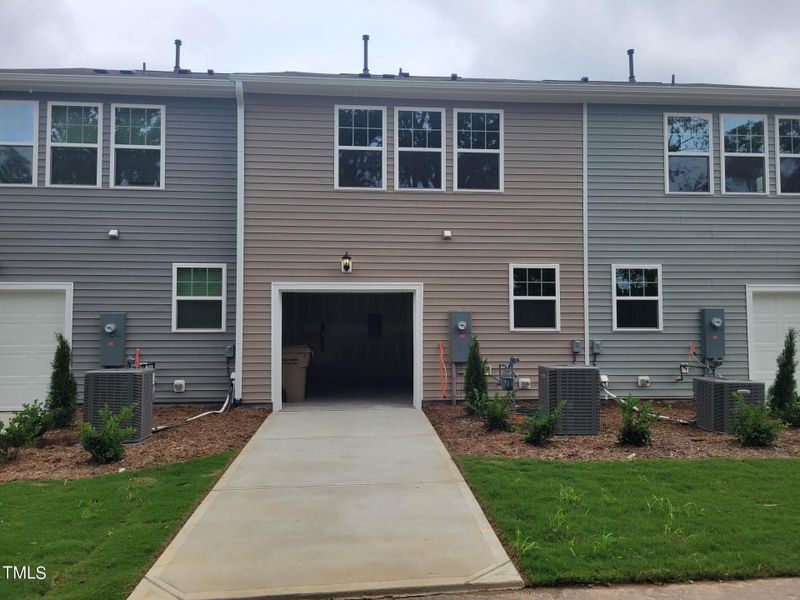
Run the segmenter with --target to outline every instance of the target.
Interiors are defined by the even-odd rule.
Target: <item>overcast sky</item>
[[[0,68],[78,67],[139,68],[144,60],[150,69],[172,69],[175,37],[183,39],[182,64],[194,70],[240,71],[271,71],[358,72],[361,68],[361,34],[370,33],[370,68],[373,73],[396,73],[399,67],[414,74],[537,79],[627,79],[627,47],[636,48],[636,72],[639,81],[668,81],[674,72],[678,82],[703,82],[800,87],[800,60],[796,42],[800,39],[800,0],[263,0],[0,0]]]

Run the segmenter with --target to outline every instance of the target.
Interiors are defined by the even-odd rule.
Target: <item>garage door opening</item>
[[[282,296],[282,346],[285,362],[288,355],[308,347],[313,353],[307,370],[305,402],[361,402],[411,405],[413,397],[414,353],[414,298],[412,292],[284,292]],[[291,403],[293,399],[288,374],[284,371],[282,400]]]

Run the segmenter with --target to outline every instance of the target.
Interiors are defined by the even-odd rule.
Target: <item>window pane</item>
[[[339,109],[339,127],[353,127],[353,111],[350,109]]]
[[[338,141],[340,146],[350,146],[373,147],[379,148],[383,147],[383,110],[351,109],[339,109],[339,122]]]
[[[177,300],[177,329],[222,329],[222,300]]]
[[[529,283],[541,283],[542,279],[542,269],[538,268],[528,268],[527,271],[527,279]]]
[[[706,157],[692,157],[670,156],[668,160],[669,170],[669,192],[710,192],[709,181],[709,159]]]
[[[514,328],[550,328],[552,329],[556,327],[556,300],[514,300]]]
[[[764,153],[764,122],[762,118],[751,116],[726,116],[724,120],[725,142],[725,151],[735,153]]]
[[[160,170],[161,150],[127,149],[116,148],[115,153],[115,185],[120,186],[155,187],[160,187]]]
[[[780,171],[781,193],[800,193],[800,158],[782,158],[780,161]]]
[[[32,166],[33,150],[33,146],[0,146],[0,183],[5,184],[31,184],[33,180]]]
[[[527,284],[524,282],[515,282],[513,285],[513,296],[527,296]]]
[[[57,185],[97,185],[97,148],[52,147],[51,151],[50,182]]]
[[[707,152],[709,148],[709,126],[708,119],[700,117],[684,116],[670,116],[668,119],[668,148],[669,152]]]
[[[461,153],[457,155],[458,167],[458,189],[474,189],[499,190],[499,154]]]
[[[616,301],[617,313],[617,328],[635,328],[658,329],[659,325],[658,308],[658,300],[631,300],[619,299]]]
[[[615,278],[616,284],[616,295],[619,297],[626,297],[631,295],[630,290],[630,271],[627,269],[617,269]]]
[[[644,296],[644,271],[641,269],[630,269],[630,296],[635,297],[639,297]]]
[[[372,188],[382,188],[382,151],[356,150],[339,150],[339,177],[338,186],[343,187]]]
[[[779,119],[778,131],[779,141],[779,152],[783,154],[800,154],[800,119]]]
[[[57,143],[94,144],[98,143],[99,111],[99,106],[82,106],[52,105],[51,110],[51,142]]]
[[[398,132],[398,146],[403,148],[407,148],[412,147],[413,143],[413,132],[409,129],[400,129]]]
[[[0,142],[13,143],[33,143],[34,106],[27,103],[0,103]]]
[[[556,270],[552,268],[546,268],[541,270],[542,274],[542,280],[545,282],[556,282]]]
[[[764,159],[759,157],[725,157],[725,190],[728,192],[740,192],[763,193],[765,190],[765,184]]]
[[[400,188],[433,189],[441,189],[441,152],[399,152],[399,166],[398,179]]]

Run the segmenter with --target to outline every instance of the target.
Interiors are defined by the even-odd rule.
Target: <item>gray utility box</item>
[[[470,312],[458,311],[460,312],[450,312],[450,357],[451,363],[466,363],[470,347],[472,335],[472,316]]]
[[[701,322],[701,346],[702,356],[705,362],[712,360],[721,361],[725,358],[725,314],[724,309],[718,308],[704,308],[700,310]]]
[[[735,409],[736,403],[732,394],[740,390],[747,390],[751,393],[744,396],[747,402],[752,404],[765,403],[765,383],[748,380],[736,380],[708,377],[693,378],[693,391],[696,410],[696,422],[698,427],[708,431],[732,433],[735,423]]]
[[[601,392],[600,373],[598,368],[584,365],[554,366],[539,365],[539,405],[543,413],[552,414],[562,401],[565,405],[560,419],[558,433],[567,435],[600,434],[600,398]]]
[[[100,336],[99,363],[101,367],[122,367],[125,363],[126,337],[126,313],[107,313],[100,315],[99,322]]]
[[[105,404],[113,414],[117,414],[125,407],[135,403],[133,418],[123,425],[135,427],[135,433],[125,442],[141,442],[150,436],[152,429],[152,417],[154,394],[155,370],[150,367],[140,369],[104,369],[85,372],[84,389],[84,419],[99,429],[102,425],[100,414],[101,409]]]

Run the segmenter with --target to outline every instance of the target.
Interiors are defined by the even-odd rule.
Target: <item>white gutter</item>
[[[589,221],[588,216],[588,138],[587,105],[584,101],[582,108],[582,190],[583,240],[583,262],[584,338],[584,357],[586,366],[590,365],[590,333],[589,310],[589,260],[588,253],[589,249],[588,236]]]
[[[109,74],[83,75],[66,75],[42,73],[0,73],[0,90],[32,93],[37,92],[62,92],[115,93],[137,95],[150,95],[229,98],[233,96],[233,86],[230,78],[221,76],[217,79],[205,78],[192,78],[188,76],[184,79],[168,76],[157,77],[142,75],[113,75]]]
[[[243,334],[243,305],[244,283],[244,180],[245,168],[244,157],[245,145],[244,135],[245,129],[245,112],[243,87],[242,82],[237,80],[235,84],[235,90],[237,106],[237,203],[236,248],[236,284],[235,317],[235,368],[236,376],[235,381],[234,398],[239,402],[242,398]]]

